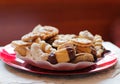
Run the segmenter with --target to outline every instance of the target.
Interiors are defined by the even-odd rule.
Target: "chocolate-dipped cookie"
[[[60,63],[64,63],[69,62],[75,58],[75,53],[74,49],[70,47],[65,47],[67,48],[63,48],[58,50],[54,53],[51,53],[48,58],[48,61],[53,64]]]

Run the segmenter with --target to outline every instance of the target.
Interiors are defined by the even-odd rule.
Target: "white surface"
[[[90,74],[85,75],[81,75],[67,76],[57,76],[45,75],[35,74],[20,70],[13,68],[5,64],[1,61],[0,62],[0,84],[114,84],[112,83],[117,84],[119,84],[120,80],[120,57],[118,57],[118,61],[117,65],[104,71]],[[108,45],[107,47],[108,49],[112,49],[116,54],[120,55],[120,49],[112,44],[113,43],[107,42],[106,42],[103,44]]]

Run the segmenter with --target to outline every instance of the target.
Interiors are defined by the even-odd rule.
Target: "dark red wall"
[[[20,39],[20,37],[26,33],[30,32],[33,28],[35,26],[39,24],[44,25],[50,25],[59,28],[61,34],[62,33],[72,33],[79,34],[77,33],[81,30],[87,29],[93,33],[93,34],[97,34],[95,33],[102,35],[104,40],[112,41],[111,40],[111,36],[112,32],[110,31],[111,27],[111,25],[120,15],[120,1],[110,0],[99,0],[101,1],[95,0],[0,0],[0,45],[5,45],[16,39]]]

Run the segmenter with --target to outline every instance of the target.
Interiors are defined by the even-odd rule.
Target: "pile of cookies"
[[[71,34],[59,34],[59,30],[57,28],[50,26],[44,26],[38,25],[31,31],[33,32],[30,32],[21,37],[21,40],[15,40],[11,42],[11,44],[14,48],[14,50],[16,53],[18,57],[23,57],[28,58],[35,61],[47,61],[51,63],[51,64],[64,63],[77,63],[82,61],[86,61],[93,62],[97,61],[97,59],[103,57],[105,50],[102,44],[103,41],[101,36],[99,35],[92,35],[89,31],[85,30],[86,31],[81,31],[80,30],[79,35]]]

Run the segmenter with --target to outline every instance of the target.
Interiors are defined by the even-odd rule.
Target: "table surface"
[[[118,58],[118,63],[114,66],[110,68],[103,71],[90,74],[83,75],[79,75],[63,76],[58,76],[50,75],[36,74],[28,72],[22,70],[16,69],[7,65],[1,61],[0,62],[0,84],[111,84],[115,83],[113,84],[118,84],[119,81],[120,83],[120,57],[116,57]],[[105,42],[105,45],[109,45],[106,47],[109,49],[111,48],[116,54],[120,55],[120,49],[113,44],[109,42]]]

